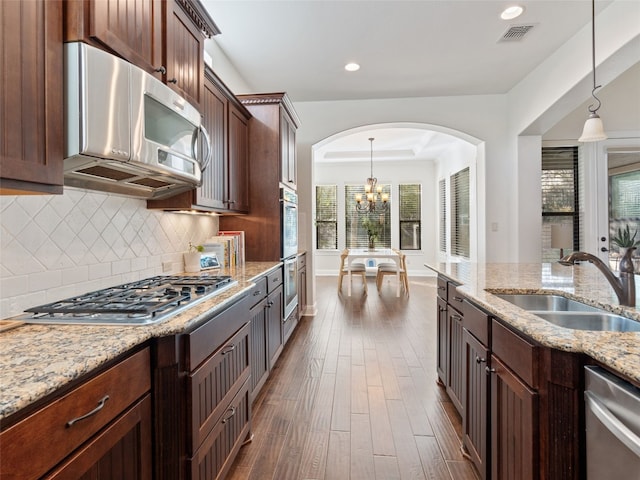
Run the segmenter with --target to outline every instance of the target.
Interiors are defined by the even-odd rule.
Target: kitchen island
[[[532,264],[481,264],[462,262],[458,263],[440,263],[426,266],[459,284],[458,289],[476,304],[541,344],[559,350],[584,353],[640,385],[640,332],[613,332],[576,330],[559,327],[498,297],[493,294],[532,293],[545,294],[554,293],[640,321],[640,308],[619,306],[614,292],[602,274],[595,266],[588,264],[569,267],[554,263]],[[636,288],[640,287],[640,281],[636,281]]]
[[[252,280],[279,266],[280,262],[247,262],[244,266],[220,271],[220,275],[230,275],[238,281],[237,285],[206,301],[200,303],[167,320],[154,325],[144,326],[42,325],[26,324],[0,334],[0,420],[40,400],[68,384],[89,373],[135,347],[151,339],[174,335],[194,329],[218,310],[222,310],[249,291],[253,285]]]
[[[595,364],[640,387],[640,331],[597,331],[563,328],[543,319],[544,312],[526,311],[498,295],[558,295],[628,318],[630,322],[640,321],[640,309],[620,306],[612,288],[599,270],[590,264],[569,267],[558,264],[481,264],[461,262],[426,265],[438,273],[437,290],[437,372],[439,380],[462,419],[462,440],[463,448],[483,478],[554,479],[584,479],[586,474],[585,449],[585,366]]]

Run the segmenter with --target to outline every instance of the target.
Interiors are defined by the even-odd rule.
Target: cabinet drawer
[[[105,426],[145,393],[150,390],[150,349],[146,348],[86,382],[0,434],[0,443],[2,447],[2,477],[27,479],[41,476]]]
[[[283,281],[283,273],[282,268],[278,268],[278,269],[271,273],[267,276],[268,286],[267,288],[269,293],[273,292],[278,286],[282,285]]]
[[[440,276],[438,276],[437,281],[437,295],[441,298],[446,301],[447,299],[447,285],[448,283],[446,279]]]
[[[193,480],[215,479],[224,478],[232,464],[234,459],[244,440],[250,431],[251,405],[249,399],[249,382],[247,381],[226,408],[222,417],[204,441],[202,445],[188,463],[190,468],[187,477]]]
[[[185,335],[185,370],[192,371],[230,338],[236,332],[246,323],[249,317],[249,307],[250,301],[248,295],[221,312],[217,313],[205,323],[191,332]]]
[[[447,288],[447,295],[448,303],[460,312],[463,313],[463,309],[462,304],[463,304],[464,296],[458,293],[456,289],[459,285],[448,281]]]
[[[539,384],[538,380],[539,362],[539,347],[529,342],[494,319],[492,322],[492,351],[502,362],[505,365],[515,373],[531,387],[538,388]]]
[[[246,323],[242,328],[196,370],[188,376],[188,396],[191,400],[191,405],[187,407],[192,429],[189,453],[195,451],[220,418],[231,400],[250,376],[249,359],[249,340],[250,324]]]
[[[490,320],[489,315],[484,312],[474,305],[467,299],[465,299],[462,304],[463,324],[464,327],[486,346],[489,345],[489,334]]]
[[[253,306],[266,297],[267,293],[267,278],[263,276],[255,280],[254,281],[254,285],[251,290],[249,294],[251,301],[251,306]]]

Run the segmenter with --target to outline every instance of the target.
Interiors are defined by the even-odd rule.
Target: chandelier
[[[380,212],[385,212],[389,206],[389,195],[386,193],[382,193],[383,188],[377,184],[377,180],[373,175],[373,144],[374,138],[369,138],[371,151],[370,158],[371,173],[364,186],[365,192],[365,196],[359,193],[355,195],[356,205],[356,210],[361,213]]]

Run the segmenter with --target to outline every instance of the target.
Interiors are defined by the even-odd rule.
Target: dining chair
[[[364,289],[364,292],[367,293],[366,268],[365,264],[360,261],[354,261],[351,265],[351,274],[361,275]],[[348,271],[346,261],[349,251],[348,249],[344,249],[341,253],[340,259],[341,257],[338,284],[338,292],[342,291],[342,281],[344,276],[348,275]]]
[[[390,262],[388,263],[381,263],[378,267],[376,277],[376,285],[378,292],[380,292],[385,275],[391,275],[395,276],[397,272],[397,266],[395,262]],[[406,263],[406,256],[404,253],[398,252],[400,259],[400,268],[399,275],[401,284],[406,294],[409,295],[409,288]]]

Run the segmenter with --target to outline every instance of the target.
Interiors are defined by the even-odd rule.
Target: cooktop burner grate
[[[80,323],[103,324],[143,324],[156,323],[183,309],[218,293],[237,284],[230,276],[218,276],[201,275],[197,276],[158,276],[103,289],[62,300],[26,309],[27,314],[21,317],[22,321],[37,323]]]

